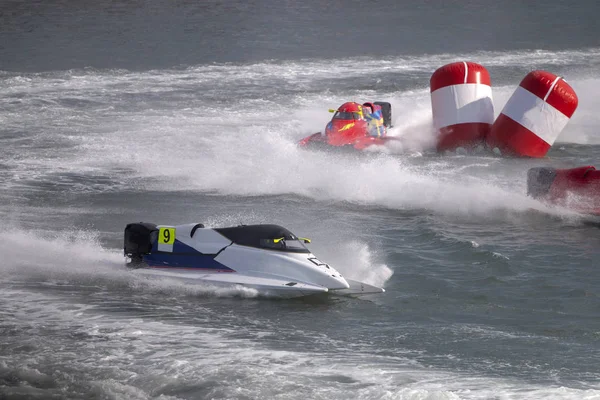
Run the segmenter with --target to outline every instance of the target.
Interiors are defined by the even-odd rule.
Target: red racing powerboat
[[[569,208],[582,213],[589,214],[600,215],[600,170],[596,170],[595,166],[585,166],[569,169],[558,169],[550,167],[540,167],[532,168],[528,171],[527,182],[527,192],[529,196],[546,201],[550,203]]]
[[[333,117],[326,127],[324,133],[318,132],[303,139],[298,144],[303,147],[348,148],[362,150],[373,145],[382,145],[393,138],[387,136],[387,130],[391,125],[391,104],[386,102],[368,102],[361,104],[354,102],[346,102],[337,109],[329,111],[334,113]]]

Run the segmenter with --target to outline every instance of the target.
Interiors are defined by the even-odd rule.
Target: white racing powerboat
[[[187,224],[174,226],[158,225],[140,222],[126,225],[124,236],[124,253],[130,260],[128,266],[135,269],[135,273],[182,280],[188,283],[207,284],[229,287],[241,286],[256,289],[261,296],[291,298],[319,294],[357,295],[384,292],[383,288],[345,278],[335,269],[317,258],[305,247],[304,243],[310,243],[309,239],[297,237],[287,229],[277,225],[243,225],[232,227],[210,229],[201,224]]]

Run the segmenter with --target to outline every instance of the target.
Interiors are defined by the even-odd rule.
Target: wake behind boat
[[[139,222],[126,225],[124,236],[124,255],[130,259],[128,266],[135,269],[136,273],[162,278],[174,278],[188,283],[217,285],[227,287],[241,286],[257,290],[262,296],[289,298],[320,294],[354,295],[385,292],[382,288],[345,278],[337,270],[315,257],[304,245],[309,239],[297,237],[287,229],[277,225],[243,225],[232,227],[209,229],[198,223],[170,226]]]

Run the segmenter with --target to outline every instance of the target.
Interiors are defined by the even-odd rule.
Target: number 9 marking
[[[161,227],[160,229],[159,227],[159,232],[158,243],[161,244],[165,244],[170,245],[174,244],[175,238],[175,228],[171,228]]]

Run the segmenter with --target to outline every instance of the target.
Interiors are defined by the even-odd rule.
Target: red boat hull
[[[333,143],[326,137],[324,137],[319,131],[303,139],[299,143],[300,146],[308,148],[318,148],[341,149],[349,149],[361,151],[372,146],[382,146],[391,141],[397,140],[397,138],[385,136],[383,137],[363,136],[347,142],[333,141]]]

